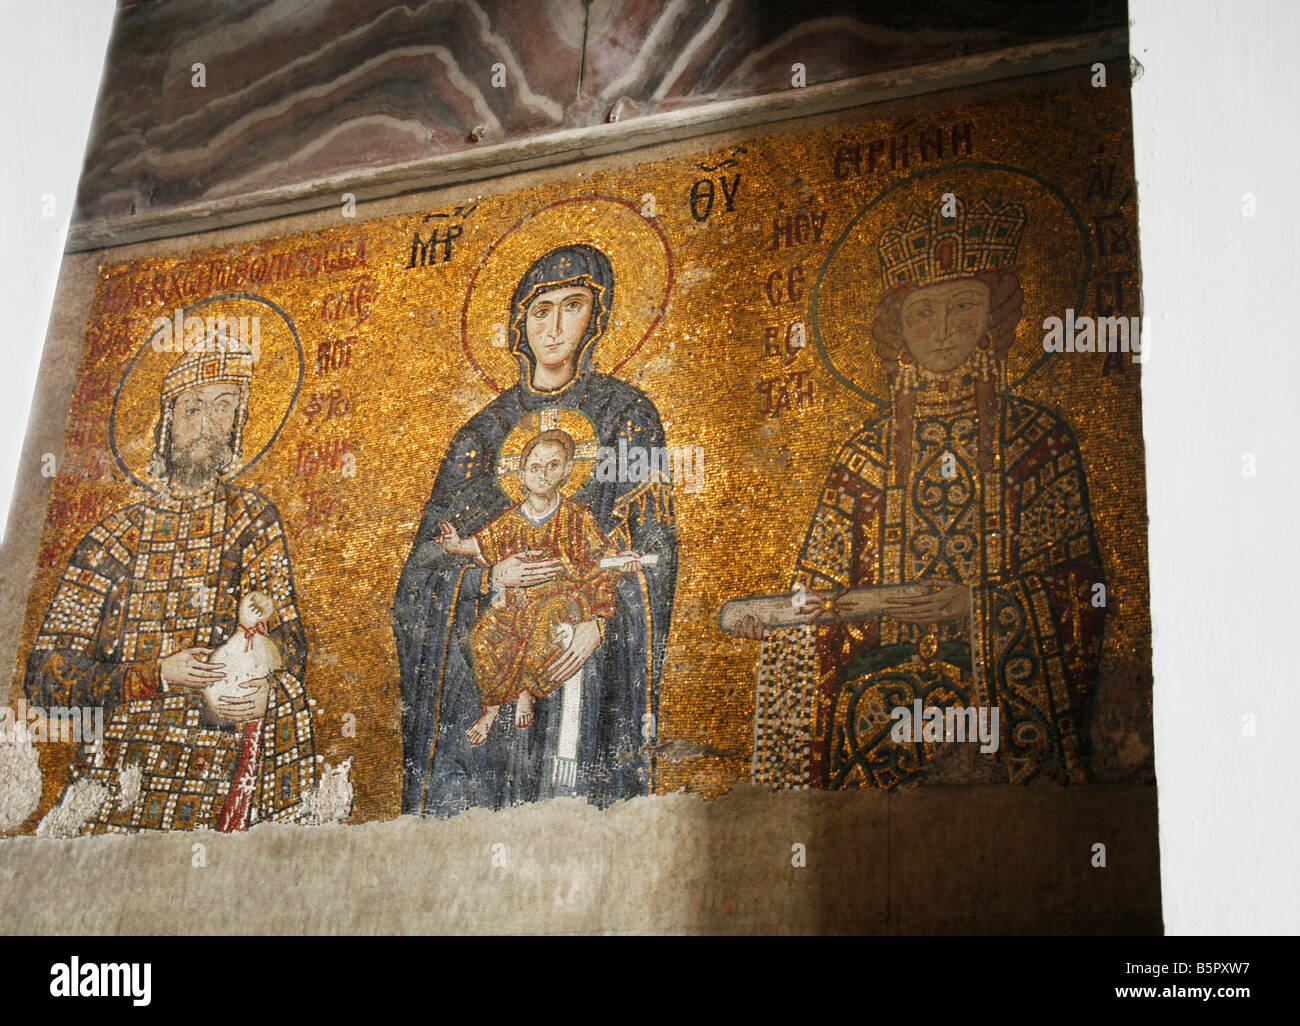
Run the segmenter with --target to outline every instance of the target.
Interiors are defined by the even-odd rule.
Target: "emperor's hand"
[[[240,686],[239,695],[223,695],[214,699],[213,689],[205,689],[202,694],[209,711],[218,719],[226,722],[241,723],[260,718],[265,714],[270,690],[270,678],[264,677],[247,681]]]
[[[194,646],[179,651],[159,661],[161,677],[164,682],[193,688],[201,688],[224,679],[224,663],[215,663],[206,661],[215,649],[198,646]]]

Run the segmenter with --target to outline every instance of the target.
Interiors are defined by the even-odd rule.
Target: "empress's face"
[[[903,337],[908,350],[920,366],[931,372],[948,372],[960,366],[970,357],[988,329],[990,297],[987,285],[977,280],[967,279],[925,286],[911,293],[904,302],[901,313]]]
[[[521,480],[526,490],[534,496],[547,499],[553,498],[570,470],[570,463],[562,447],[553,443],[543,442],[533,448],[520,472]]]
[[[574,354],[588,327],[593,307],[593,293],[591,289],[580,286],[553,289],[538,294],[528,306],[525,319],[527,340],[536,360],[549,369],[559,369],[572,362]]]
[[[219,383],[191,389],[181,394],[175,401],[172,420],[172,442],[176,452],[189,452],[192,447],[213,448],[226,445],[230,438],[239,404],[239,388],[230,384]]]

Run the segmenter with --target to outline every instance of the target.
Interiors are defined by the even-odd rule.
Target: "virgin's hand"
[[[547,667],[549,678],[552,683],[560,683],[572,677],[584,664],[600,643],[599,627],[595,619],[578,624],[574,629],[572,641],[567,649]]]
[[[206,647],[194,646],[177,652],[159,661],[161,676],[164,682],[189,687],[205,687],[224,678],[224,663],[214,663],[205,661],[214,650]]]
[[[970,610],[970,591],[968,586],[958,582],[944,581],[924,581],[916,583],[932,584],[934,589],[925,595],[913,597],[900,597],[888,600],[885,605],[884,614],[903,622],[924,624],[968,618]]]
[[[539,558],[542,554],[540,550],[529,550],[524,552],[510,555],[493,567],[491,573],[491,582],[493,586],[515,587],[527,587],[548,582],[562,576],[564,572],[561,561],[557,558],[545,559]]]

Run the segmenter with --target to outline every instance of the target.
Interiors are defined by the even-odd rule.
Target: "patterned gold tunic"
[[[524,588],[508,588],[502,605],[493,605],[481,615],[471,631],[475,682],[484,705],[497,705],[515,698],[524,687],[537,697],[544,697],[560,685],[549,680],[545,668],[563,650],[554,643],[553,630],[561,623],[575,624],[614,615],[618,571],[599,569],[599,558],[617,553],[616,546],[600,529],[589,509],[561,495],[556,509],[540,524],[527,517],[521,506],[508,511],[475,535],[485,562],[492,566],[513,553],[539,550],[545,558],[560,558],[565,575],[545,584]]]
[[[73,781],[86,777],[107,787],[111,796],[86,828],[88,832],[195,828],[240,829],[259,819],[288,818],[316,777],[313,728],[303,684],[307,653],[283,530],[275,505],[254,491],[221,482],[209,491],[182,500],[159,494],[115,512],[93,527],[73,551],[28,660],[25,683],[28,700],[42,706],[102,705],[109,716],[102,745],[85,745],[73,768]],[[216,647],[235,631],[239,600],[253,589],[271,595],[276,609],[266,628],[283,655],[284,669],[273,674],[265,716],[246,724],[224,726],[212,720],[197,690],[161,684],[159,659],[191,646]],[[139,764],[143,782],[138,800],[123,809],[118,801],[121,769]]]

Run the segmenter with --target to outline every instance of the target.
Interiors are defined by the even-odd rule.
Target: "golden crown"
[[[163,379],[161,400],[164,406],[184,392],[192,388],[219,383],[231,383],[248,388],[252,382],[255,358],[250,346],[240,338],[218,331],[212,331],[207,334],[202,342],[190,350],[167,372]]]
[[[933,282],[971,275],[1000,266],[1014,263],[1026,220],[1025,209],[1018,204],[1010,203],[995,206],[982,198],[968,209],[956,195],[947,194],[930,209],[928,215],[912,212],[906,221],[882,232],[878,249],[886,289],[904,282]]]

